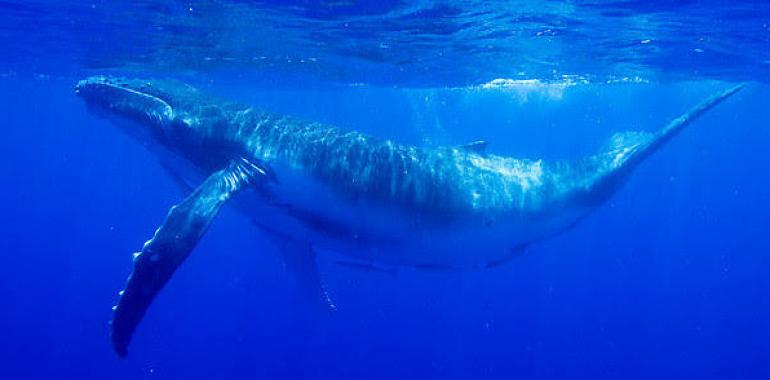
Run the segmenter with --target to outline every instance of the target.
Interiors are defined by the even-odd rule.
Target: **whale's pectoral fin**
[[[112,340],[114,348],[119,356],[125,356],[133,331],[145,313],[152,300],[194,248],[221,207],[232,195],[265,175],[265,169],[245,160],[233,161],[228,167],[211,175],[181,203],[171,208],[165,221],[157,230],[152,238],[145,243],[141,251],[135,254],[133,271],[114,311],[112,323]]]
[[[292,273],[304,298],[321,308],[334,311],[336,307],[321,279],[316,258],[316,253],[311,244],[307,242],[297,240],[274,233],[268,234],[275,243],[282,255],[284,264],[287,270]]]

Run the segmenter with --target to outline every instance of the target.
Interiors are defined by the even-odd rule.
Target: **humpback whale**
[[[259,229],[276,242],[286,262],[310,297],[334,307],[320,280],[315,260],[316,249],[336,251],[362,264],[371,263],[388,267],[450,268],[487,267],[503,262],[530,244],[566,231],[607,200],[643,161],[700,116],[741,89],[740,85],[713,95],[654,133],[624,132],[615,134],[600,152],[578,160],[550,162],[499,156],[486,151],[486,142],[479,141],[461,146],[418,147],[266,111],[211,96],[189,85],[173,80],[151,80],[96,76],[79,81],[74,89],[90,110],[111,120],[149,148],[190,195],[169,210],[167,217],[153,235],[134,256],[133,269],[117,303],[111,323],[111,339],[117,355],[125,357],[131,337],[153,299],[195,247],[222,206],[228,202],[249,217]]]

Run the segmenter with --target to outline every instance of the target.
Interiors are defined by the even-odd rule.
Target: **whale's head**
[[[168,80],[128,79],[119,77],[95,76],[79,81],[75,87],[75,93],[84,100],[90,111],[107,118],[131,136],[144,145],[153,148],[165,148],[154,152],[171,151],[201,167],[217,167],[222,165],[222,161],[227,159],[230,147],[224,139],[224,134],[227,130],[223,110],[228,104],[205,94],[193,87],[178,81]]]
[[[185,126],[185,122],[195,107],[199,109],[203,95],[196,89],[181,82],[166,80],[149,80],[102,76],[95,76],[79,81],[75,87],[75,91],[86,103],[91,111],[106,117],[120,121],[120,125],[132,136],[145,140],[149,139],[162,140],[172,134],[176,134],[175,130]]]

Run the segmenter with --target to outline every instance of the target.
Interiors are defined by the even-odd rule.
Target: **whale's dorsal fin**
[[[119,356],[126,356],[127,348],[134,331],[153,299],[195,247],[222,206],[231,196],[265,176],[266,170],[248,161],[242,159],[231,163],[226,168],[212,174],[190,195],[181,203],[171,208],[165,221],[157,230],[152,238],[145,243],[141,251],[135,254],[133,271],[128,280],[125,290],[120,292],[120,299],[114,309],[115,313],[111,323],[113,347]]]
[[[462,150],[482,155],[486,153],[487,145],[488,147],[488,142],[484,140],[473,141],[468,143],[456,146],[456,148]]]

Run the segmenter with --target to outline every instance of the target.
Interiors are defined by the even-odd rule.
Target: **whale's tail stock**
[[[708,98],[682,115],[669,122],[665,127],[654,133],[633,131],[617,133],[611,137],[609,142],[598,154],[591,156],[580,162],[581,169],[595,174],[585,183],[585,190],[595,194],[609,194],[643,161],[701,116],[742,89],[745,84],[739,84]]]

